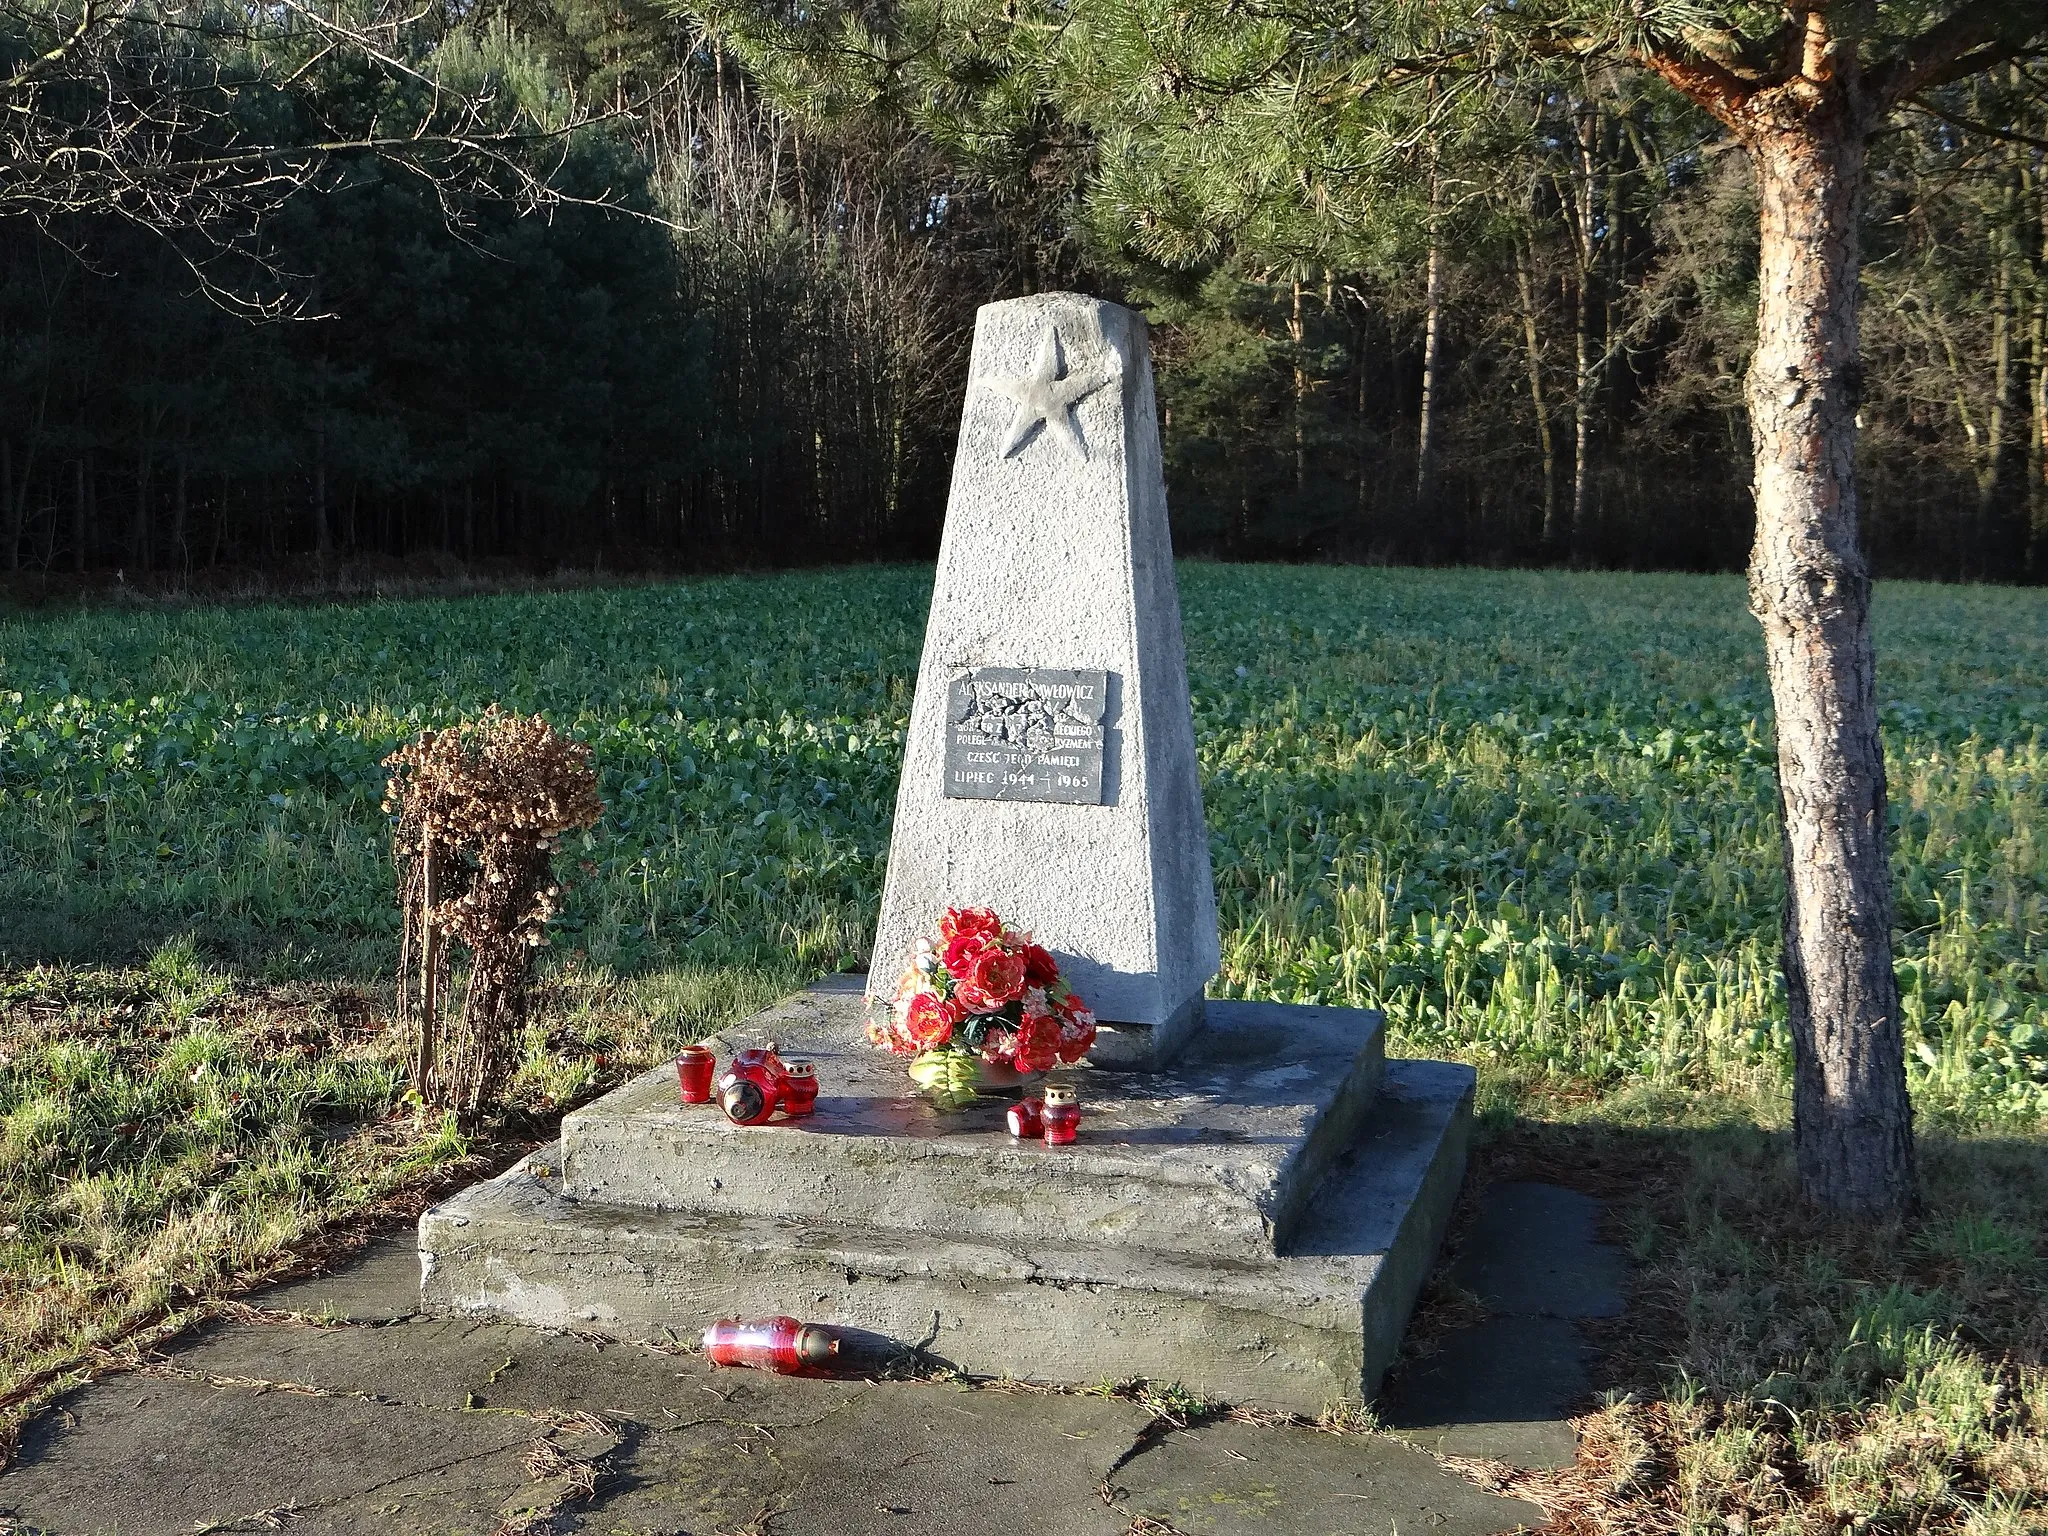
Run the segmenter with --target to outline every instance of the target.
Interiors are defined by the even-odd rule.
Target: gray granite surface
[[[1199,1021],[1201,997],[1220,964],[1208,834],[1203,813],[1163,481],[1147,325],[1135,312],[1079,294],[1049,293],[987,305],[979,311],[938,569],[908,732],[872,968],[876,989],[890,995],[918,937],[933,933],[946,905],[988,905],[1057,953],[1081,994],[1104,1020],[1140,1027],[1106,1033],[1097,1051],[1103,1063],[1151,1068],[1171,1059]],[[1107,673],[1100,805],[953,798],[946,795],[948,693],[961,673],[991,666]],[[1036,400],[1045,415],[1020,421],[1019,400]]]
[[[904,1060],[868,1043],[858,995],[813,990],[721,1036],[721,1061],[737,1047],[768,1042],[816,1061],[822,1091],[812,1116],[736,1127],[713,1104],[683,1105],[672,1068],[658,1068],[563,1120],[563,1190],[571,1199],[948,1235],[1146,1248],[1245,1260],[1271,1258],[1291,1236],[1324,1173],[1366,1125],[1384,1070],[1381,1017],[1368,1011],[1241,1002],[1212,1002],[1208,1024],[1169,1071],[1153,1074],[1058,1068],[1052,1078],[1078,1086],[1084,1114],[1083,1137],[1071,1148],[1014,1140],[1005,1129],[1003,1097],[957,1111],[939,1110],[914,1094]]]

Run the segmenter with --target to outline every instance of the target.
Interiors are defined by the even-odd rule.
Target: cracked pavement
[[[1485,1536],[1541,1524],[1539,1508],[1482,1491],[1417,1450],[1384,1436],[1338,1436],[1225,1421],[1179,1430],[1124,1399],[947,1382],[809,1380],[713,1369],[697,1356],[571,1334],[412,1315],[418,1267],[407,1235],[378,1245],[339,1273],[254,1296],[264,1320],[210,1324],[144,1364],[76,1391],[28,1427],[15,1466],[0,1477],[0,1529],[64,1536],[163,1536],[282,1530],[309,1536],[529,1536],[572,1531],[614,1536],[935,1536],[974,1530],[1027,1533],[1373,1533]]]

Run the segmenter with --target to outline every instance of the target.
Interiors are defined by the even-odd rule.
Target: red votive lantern
[[[708,1102],[712,1095],[712,1086],[716,1068],[716,1059],[711,1047],[693,1044],[682,1047],[676,1062],[681,1102],[694,1104]]]
[[[1006,1116],[1009,1132],[1015,1139],[1039,1139],[1044,1133],[1042,1100],[1034,1097],[1022,1100],[1009,1108]]]
[[[823,1371],[838,1353],[840,1341],[826,1328],[786,1316],[750,1320],[726,1319],[715,1323],[703,1334],[704,1351],[715,1365],[749,1367],[784,1374],[806,1374]]]
[[[1080,1115],[1075,1088],[1062,1085],[1052,1085],[1044,1091],[1042,1116],[1044,1141],[1049,1145],[1069,1145],[1077,1140]]]
[[[792,1117],[809,1115],[815,1107],[819,1086],[814,1063],[803,1058],[786,1063],[782,1106],[784,1113]]]
[[[738,1125],[756,1125],[766,1122],[783,1102],[789,1076],[772,1043],[765,1047],[742,1050],[734,1056],[727,1070],[718,1080],[719,1102],[730,1120]]]

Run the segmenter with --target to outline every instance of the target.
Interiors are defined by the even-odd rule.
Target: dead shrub
[[[502,713],[495,705],[479,719],[422,735],[385,760],[390,773],[384,808],[395,815],[394,852],[403,922],[398,984],[400,1018],[414,1028],[412,1086],[426,1104],[470,1117],[494,1098],[511,1066],[511,1049],[525,1022],[533,951],[543,945],[561,893],[552,860],[561,836],[593,825],[603,810],[586,746],[556,734],[542,718]],[[449,1017],[450,939],[469,949],[470,971],[460,1011]]]

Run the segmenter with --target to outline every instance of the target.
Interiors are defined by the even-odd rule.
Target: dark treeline
[[[263,231],[273,273],[250,267],[245,285],[282,284],[295,316],[252,321],[204,292],[174,241],[83,211],[48,223],[0,219],[0,549],[11,572],[167,572],[431,557],[609,569],[819,561],[928,552],[941,519],[974,306],[1038,287],[1081,286],[1144,306],[1154,319],[1173,506],[1181,547],[1234,556],[1739,568],[1749,545],[1749,441],[1740,396],[1752,328],[1755,208],[1744,161],[1662,87],[1588,75],[1581,90],[1502,84],[1497,111],[1525,126],[1389,209],[1377,240],[1351,267],[1222,259],[1167,270],[1093,237],[1075,209],[1087,151],[1066,145],[1005,182],[975,175],[911,133],[807,127],[779,115],[690,24],[635,6],[512,0],[442,43],[517,91],[617,103],[620,117],[577,134],[554,179],[570,198],[540,214],[482,201],[451,223],[433,186],[371,159],[285,203]],[[1883,139],[1869,221],[1862,437],[1866,536],[1881,573],[2030,580],[2048,572],[2048,177],[2040,144],[1955,126],[2014,119],[1995,82]]]
[[[639,62],[671,83],[625,125],[581,131],[554,178],[564,202],[522,217],[511,202],[471,201],[452,222],[434,185],[367,156],[327,192],[304,191],[267,220],[261,260],[205,248],[188,264],[177,242],[112,219],[72,216],[45,234],[23,219],[0,222],[0,554],[10,571],[182,572],[430,554],[527,566],[688,565],[912,553],[928,546],[948,471],[946,414],[976,294],[1004,282],[972,244],[987,233],[966,219],[940,227],[922,206],[926,188],[883,156],[811,152],[743,86],[733,65],[648,19]],[[465,45],[519,89],[622,90],[562,28],[533,37],[499,20]],[[234,301],[251,296],[288,316],[250,319]],[[590,52],[615,54],[620,40],[600,34]]]

